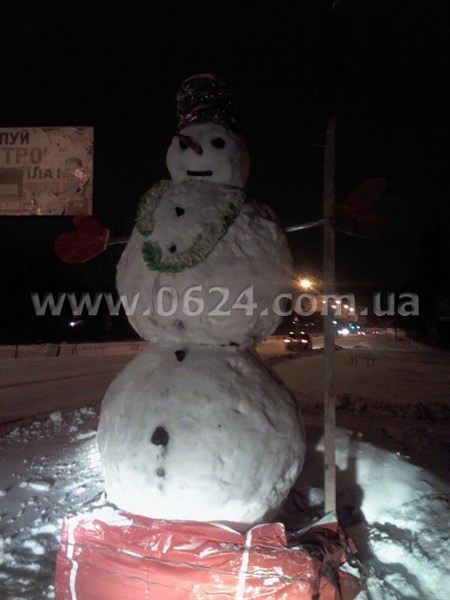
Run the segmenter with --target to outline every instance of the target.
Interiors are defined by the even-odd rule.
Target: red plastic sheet
[[[293,545],[288,545],[284,526],[278,523],[259,525],[243,534],[221,525],[208,523],[154,520],[126,513],[112,512],[108,515],[84,515],[66,518],[62,530],[62,542],[57,556],[55,580],[55,600],[242,600],[246,599],[297,600],[354,600],[361,590],[358,578],[346,571],[349,543],[336,522],[320,522],[294,538]]]

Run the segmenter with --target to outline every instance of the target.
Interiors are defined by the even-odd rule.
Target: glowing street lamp
[[[301,288],[302,289],[306,291],[311,289],[313,285],[311,281],[312,280],[310,280],[306,278],[303,278],[299,280],[299,285]]]
[[[317,283],[313,278],[304,276],[306,277],[300,277],[297,282],[298,287],[304,291],[310,291],[316,288],[317,287]]]

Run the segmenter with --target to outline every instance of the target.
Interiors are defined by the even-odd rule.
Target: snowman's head
[[[208,122],[193,124],[185,128],[173,138],[166,157],[166,164],[172,179],[176,184],[188,180],[202,180],[239,187],[243,187],[248,177],[249,161],[247,149],[244,138],[240,135],[216,123]]]

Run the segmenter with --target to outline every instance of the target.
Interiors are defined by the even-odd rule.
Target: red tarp
[[[348,565],[348,557],[353,555],[353,545],[345,536],[334,519],[325,519],[297,535],[288,545],[284,527],[281,523],[261,524],[243,534],[221,525],[209,523],[155,520],[126,513],[111,512],[67,517],[62,527],[62,540],[56,563],[55,588],[55,600],[231,600],[257,599],[274,600],[353,600],[361,590],[359,579],[344,570]]]

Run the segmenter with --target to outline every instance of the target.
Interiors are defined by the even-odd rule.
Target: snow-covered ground
[[[367,583],[369,597],[375,600],[447,600],[450,596],[450,578],[448,532],[450,487],[447,483],[449,457],[447,432],[450,400],[449,353],[434,350],[388,335],[338,341],[344,348],[336,352],[336,393],[338,402],[337,463],[338,514],[340,522],[355,540],[368,574]],[[104,505],[103,482],[96,442],[96,430],[101,399],[109,382],[139,350],[140,344],[113,344],[106,346],[79,346],[75,355],[72,347],[62,347],[58,355],[46,346],[23,349],[0,348],[0,420],[4,424],[0,441],[1,480],[0,489],[0,598],[5,600],[52,599],[55,555],[58,549],[61,524],[65,515],[89,511]],[[303,526],[322,513],[322,475],[321,386],[323,367],[320,339],[315,339],[312,353],[292,355],[283,350],[282,341],[271,338],[257,349],[265,361],[272,365],[296,395],[303,411],[309,446],[305,467],[280,516],[291,529]]]

